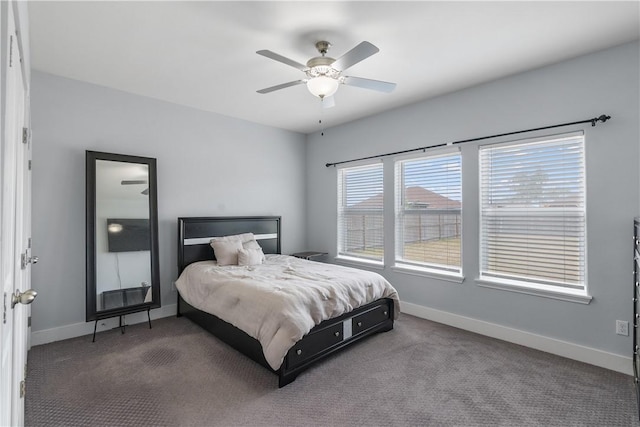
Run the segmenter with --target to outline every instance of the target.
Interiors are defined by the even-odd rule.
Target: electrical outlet
[[[616,334],[626,336],[630,335],[629,334],[629,323],[628,321],[616,320]]]

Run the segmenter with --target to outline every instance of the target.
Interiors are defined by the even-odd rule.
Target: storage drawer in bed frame
[[[388,320],[390,317],[390,310],[388,304],[380,303],[375,305],[368,310],[352,318],[352,334],[355,336],[365,332]]]
[[[289,351],[286,358],[287,368],[293,368],[299,366],[312,357],[317,355],[322,352],[329,349],[343,341],[343,322],[337,322],[308,334],[299,341]]]

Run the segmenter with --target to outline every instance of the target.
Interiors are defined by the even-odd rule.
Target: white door
[[[13,297],[17,290],[28,290],[30,282],[30,264],[26,263],[23,269],[20,254],[25,254],[25,260],[29,260],[30,254],[27,250],[28,234],[30,230],[30,178],[28,168],[29,144],[23,144],[23,127],[25,127],[26,93],[19,47],[17,40],[13,10],[14,4],[9,2],[7,9],[7,73],[4,77],[6,82],[5,103],[2,110],[5,120],[0,153],[1,175],[0,240],[0,277],[3,289],[3,317],[0,326],[0,425],[24,425],[24,409],[23,386],[26,368],[27,326],[28,307],[22,304],[12,304]]]

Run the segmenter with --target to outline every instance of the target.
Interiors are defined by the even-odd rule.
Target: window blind
[[[462,207],[461,180],[461,154],[457,149],[456,152],[397,161],[395,165],[396,202],[395,207],[396,216],[395,227],[396,237],[395,260],[397,266],[405,265],[451,273],[461,273],[461,211]]]
[[[548,285],[581,289],[585,289],[585,182],[584,137],[582,133],[538,140],[480,146],[481,234],[481,278],[514,281],[527,285]]]
[[[382,263],[384,250],[383,207],[383,164],[378,164],[356,167],[338,169],[338,255],[363,259]]]

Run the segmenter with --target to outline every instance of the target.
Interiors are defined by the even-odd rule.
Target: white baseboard
[[[72,324],[44,330],[31,332],[31,346],[34,346],[86,335],[93,334],[94,322],[92,321]],[[177,311],[177,304],[169,304],[150,311],[150,316],[152,320],[176,315]],[[97,332],[108,330],[117,327],[119,323],[119,317],[98,320]],[[131,325],[148,321],[147,311],[126,315],[126,325]]]
[[[504,326],[463,316],[401,301],[402,312],[411,315],[491,337],[579,361],[615,371],[629,375],[633,375],[632,358],[615,354],[592,348],[511,328]]]

